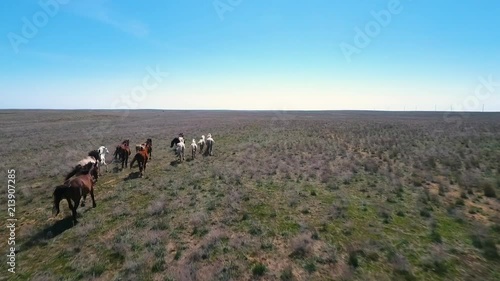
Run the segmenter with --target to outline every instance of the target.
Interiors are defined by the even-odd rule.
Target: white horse
[[[206,143],[205,137],[203,134],[202,137],[198,142],[198,146],[199,144],[200,149],[199,153],[202,153]]]
[[[181,162],[186,159],[185,158],[184,156],[185,146],[184,139],[181,137],[179,137],[179,143],[176,144],[176,154],[179,158],[180,163]]]
[[[210,133],[209,133],[206,140],[207,148],[207,150],[205,154],[208,155],[212,156],[213,154],[213,145],[215,142]]]
[[[194,160],[196,155],[197,147],[196,141],[197,140],[193,139],[191,145],[192,155],[192,159]]]
[[[100,146],[98,149],[100,163],[106,167],[106,173],[108,170],[105,156],[107,155],[105,154],[109,154],[109,150],[104,146]]]

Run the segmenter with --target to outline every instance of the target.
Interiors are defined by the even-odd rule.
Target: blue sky
[[[349,1],[319,0],[303,1],[267,0],[185,0],[151,1],[61,0],[23,1],[6,0],[0,2],[0,35],[0,86],[1,108],[88,108],[235,109],[270,109],[274,110],[317,109],[435,110],[449,110],[480,110],[484,104],[487,111],[500,111],[500,2],[492,0],[477,1],[357,0]]]

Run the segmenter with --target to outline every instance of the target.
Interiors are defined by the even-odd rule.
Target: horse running
[[[145,143],[138,145],[136,145],[136,153],[142,150],[147,150],[148,156],[150,161],[152,158],[152,139],[150,138],[148,138]]]
[[[106,173],[108,170],[106,161],[106,157],[105,159],[106,154],[109,154],[109,150],[104,146],[100,146],[97,151],[98,151],[99,156],[100,164],[105,166],[106,168]]]
[[[205,155],[213,156],[213,146],[215,142],[214,141],[211,135],[212,134],[208,134],[206,141],[207,147],[206,152],[205,150]]]
[[[198,144],[200,148],[199,152],[200,154],[202,153],[206,143],[205,137],[203,134],[202,137],[198,142]]]
[[[192,155],[192,159],[194,160],[196,155],[197,147],[196,141],[197,140],[193,139],[191,145]]]
[[[94,195],[94,182],[97,178],[97,163],[89,163],[83,167],[88,170],[86,172],[82,171],[80,174],[73,178],[64,182],[64,184],[56,187],[53,193],[54,202],[53,209],[53,213],[56,217],[60,211],[59,205],[61,200],[66,199],[71,210],[74,224],[77,224],[77,209],[82,198],[81,206],[84,207],[87,194],[90,193],[94,209],[96,206]]]
[[[128,165],[128,157],[130,156],[131,152],[130,148],[129,147],[129,140],[124,140],[121,145],[117,146],[115,151],[114,154],[114,158],[115,160],[118,158],[122,165],[122,169]]]
[[[185,158],[184,156],[185,146],[183,137],[179,137],[179,143],[176,144],[176,154],[179,159],[179,162],[181,162],[186,159]]]
[[[138,151],[135,155],[130,164],[130,169],[132,169],[134,164],[136,160],[137,161],[139,166],[140,177],[143,177],[143,175],[145,172],[148,160],[148,151],[145,149]]]

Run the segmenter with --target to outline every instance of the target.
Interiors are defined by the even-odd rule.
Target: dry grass
[[[127,114],[115,111],[0,111],[0,128],[2,143],[8,144],[9,150],[0,151],[2,169],[17,169],[19,237],[18,273],[13,280],[89,280],[392,280],[496,280],[500,277],[498,252],[500,221],[500,114],[471,114],[461,124],[445,122],[441,113],[309,112],[290,112],[285,120],[270,112],[214,112],[138,111]],[[153,157],[144,178],[134,178],[137,168],[120,171],[114,163],[98,182],[96,189],[97,208],[79,208],[80,224],[74,227],[63,217],[69,215],[66,203],[61,203],[62,215],[51,218],[52,191],[72,166],[92,149],[105,144],[111,151],[125,137],[136,143],[153,138]],[[169,146],[171,138],[182,131],[188,140],[212,133],[216,141],[215,156],[198,158],[178,164]],[[6,249],[5,240],[0,240],[0,248]],[[7,236],[4,227],[0,235]]]

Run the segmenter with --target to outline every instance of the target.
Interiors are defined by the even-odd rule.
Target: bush
[[[491,239],[486,239],[483,244],[484,250],[484,255],[487,259],[492,260],[496,260],[500,259],[496,246],[495,241]]]
[[[294,279],[293,273],[291,267],[289,266],[282,271],[280,276],[280,280],[285,281],[290,281]]]
[[[316,271],[316,266],[314,262],[315,261],[309,261],[309,263],[308,261],[304,267],[305,270],[310,274]]]
[[[465,201],[461,198],[458,198],[455,203],[456,206],[463,206],[465,205]]]
[[[428,210],[424,209],[423,208],[420,212],[420,216],[424,217],[425,218],[430,218],[431,216],[430,212]]]
[[[484,194],[486,197],[495,198],[496,198],[496,194],[495,190],[492,185],[487,185],[483,187]]]
[[[359,261],[358,256],[362,254],[362,251],[356,250],[358,251],[350,251],[349,253],[348,264],[354,268],[360,267],[359,266]]]
[[[252,269],[252,274],[255,276],[263,276],[267,270],[267,268],[264,264],[260,263],[254,265]]]
[[[431,233],[430,237],[432,242],[437,243],[442,243],[442,238],[438,231],[434,229]]]
[[[472,235],[471,238],[473,246],[479,249],[482,249],[483,247],[482,239],[477,235]]]

